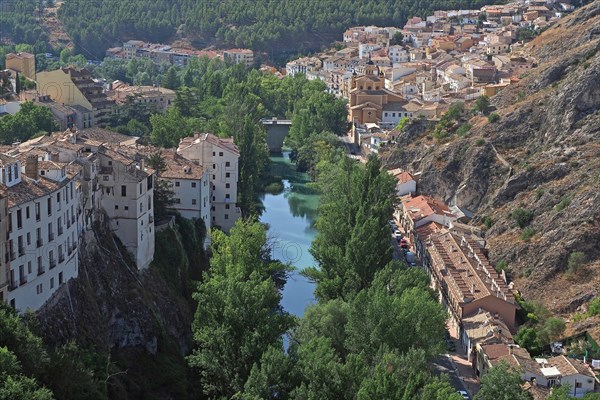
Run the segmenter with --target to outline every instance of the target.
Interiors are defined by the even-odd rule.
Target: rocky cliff
[[[501,118],[493,124],[484,116],[472,117],[469,123],[474,127],[463,137],[454,136],[444,142],[435,141],[431,134],[431,127],[421,121],[414,123],[399,134],[400,144],[385,151],[382,158],[389,167],[402,167],[414,172],[423,171],[418,190],[472,210],[477,214],[473,223],[482,225],[485,217],[489,228],[485,233],[492,262],[505,261],[517,286],[526,297],[541,300],[558,313],[571,313],[600,292],[600,163],[600,1],[597,0],[562,20],[527,44],[524,50],[538,61],[539,66],[490,100]],[[534,213],[525,235],[510,216],[517,207]],[[570,255],[576,252],[585,253],[585,261],[576,266],[574,273],[566,273]]]
[[[63,286],[38,314],[41,333],[49,346],[64,344],[73,340],[83,348],[106,357],[111,365],[106,374],[98,373],[102,379],[113,373],[106,384],[109,399],[186,399],[190,393],[188,379],[189,372],[184,357],[190,352],[193,310],[190,302],[168,283],[154,266],[143,272],[137,271],[127,252],[104,224],[97,224],[92,231],[86,232],[79,247],[80,254],[79,277]],[[157,250],[161,246],[158,235],[168,236],[177,239],[176,231],[170,230],[157,235]],[[170,275],[178,275],[177,260],[173,259],[173,270]]]

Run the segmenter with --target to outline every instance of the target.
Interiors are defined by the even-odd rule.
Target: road
[[[454,367],[449,355],[445,354],[435,359],[433,363],[434,369],[434,373],[438,375],[444,373],[449,375],[451,385],[458,391],[461,390],[467,391],[466,387],[461,379],[458,375],[457,371]]]

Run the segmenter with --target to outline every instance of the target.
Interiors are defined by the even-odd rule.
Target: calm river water
[[[272,162],[273,174],[283,178],[285,189],[282,193],[277,195],[267,194],[263,196],[264,211],[260,220],[269,225],[268,236],[274,245],[272,254],[273,258],[292,265],[298,269],[290,275],[283,291],[282,305],[285,310],[297,316],[302,316],[306,307],[314,301],[314,285],[298,273],[303,269],[316,264],[308,250],[316,233],[313,224],[316,217],[319,197],[306,186],[309,181],[307,174],[296,172],[294,166],[289,159],[289,151],[282,154],[272,154],[270,158]]]

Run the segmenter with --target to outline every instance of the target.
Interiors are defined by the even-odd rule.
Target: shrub
[[[477,140],[476,143],[477,146],[482,146],[486,144],[485,139],[481,138]]]
[[[275,195],[280,194],[284,189],[284,185],[280,182],[272,182],[265,187],[264,191],[267,193]]]
[[[576,272],[586,263],[586,257],[584,253],[582,252],[574,252],[569,255],[568,262],[568,274],[572,274]]]
[[[536,232],[535,228],[531,227],[527,227],[522,231],[521,236],[520,236],[522,240],[527,241],[529,241],[536,233]]]
[[[459,101],[460,102],[456,102],[451,105],[446,113],[447,118],[457,120],[461,117],[464,110],[464,103]]]
[[[407,117],[402,117],[404,118],[400,119],[396,127],[397,130],[402,131],[405,127],[408,122],[409,122],[409,118]]]
[[[483,222],[487,229],[489,229],[493,226],[494,222],[492,218],[490,216],[486,216],[485,218],[484,216]]]
[[[588,309],[588,315],[591,316],[599,315],[600,313],[600,297],[597,297],[590,302]]]
[[[495,123],[499,121],[500,119],[500,115],[497,113],[493,113],[488,116],[488,122],[493,123]]]
[[[520,228],[525,228],[532,220],[534,215],[533,212],[522,208],[517,208],[511,213],[511,217],[517,224]]]
[[[544,189],[540,188],[538,188],[535,193],[536,195],[536,200],[538,200],[542,197],[545,192]]]
[[[460,137],[464,136],[465,135],[469,132],[472,127],[472,125],[471,125],[467,123],[463,124],[457,129],[456,134]]]
[[[503,260],[498,261],[498,263],[496,263],[496,267],[495,268],[497,272],[501,273],[503,271],[507,271],[508,273],[508,265],[507,261],[503,259]]]
[[[561,200],[555,207],[558,212],[562,211],[564,209],[570,205],[571,201],[570,197],[565,197],[561,199]]]

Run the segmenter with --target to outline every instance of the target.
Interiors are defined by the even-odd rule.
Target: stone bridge
[[[276,118],[270,119],[262,119],[261,121],[265,127],[266,133],[266,141],[270,152],[281,152],[283,146],[284,140],[287,135],[292,124],[292,120],[280,120]]]

